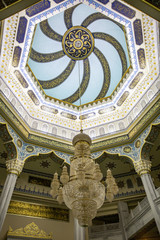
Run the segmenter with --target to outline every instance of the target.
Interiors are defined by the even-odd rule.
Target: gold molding
[[[135,0],[137,1],[129,0],[123,0],[124,3],[126,3],[140,11],[148,15],[154,19],[158,21],[160,21],[160,15],[158,10],[154,7],[152,7],[154,6],[145,2],[147,1],[143,0]]]
[[[134,166],[135,169],[137,173],[141,176],[141,175],[150,173],[151,169],[151,165],[152,165],[151,161],[147,160],[146,160],[140,159],[142,160],[136,161],[133,162]]]
[[[30,7],[35,4],[41,1],[39,0],[29,0],[31,1],[25,0],[17,0],[16,2],[9,5],[4,8],[0,9],[0,20],[3,20],[27,8]]]
[[[68,222],[69,220],[69,210],[67,209],[58,208],[49,206],[25,202],[15,201],[11,201],[8,209],[8,213],[11,214],[22,216],[34,217],[36,218],[51,219],[63,221]]]
[[[96,152],[101,150],[105,150],[106,148],[115,147],[119,144],[124,145],[127,141],[132,142],[133,142],[140,133],[145,130],[147,126],[152,123],[152,122],[160,113],[160,103],[159,94],[156,98],[145,111],[141,117],[136,120],[136,125],[134,121],[134,125],[130,126],[128,130],[122,133],[121,136],[117,137],[117,135],[115,135],[109,138],[103,138],[99,139],[95,142],[94,140],[91,148],[91,152]],[[12,112],[11,111],[6,102],[3,98],[1,98],[0,103],[0,114],[6,121],[16,132],[22,139],[24,142],[37,145],[39,146],[46,147],[49,149],[52,148],[53,151],[56,150],[63,152],[65,148],[65,153],[73,154],[73,148],[69,143],[65,142],[60,142],[60,139],[58,139],[54,140],[50,138],[48,140],[42,133],[41,135],[35,132],[31,132],[23,126],[23,122],[22,121],[20,122],[19,118],[17,118],[16,114]],[[25,129],[25,133],[27,132],[27,136],[24,132],[24,128]],[[54,150],[53,148],[54,145]]]
[[[53,233],[48,234],[44,231],[40,229],[39,228],[33,221],[32,223],[31,223],[27,225],[23,228],[21,228],[14,230],[9,226],[9,230],[8,231],[7,236],[12,236],[23,237],[27,237],[28,240],[28,237],[35,238],[33,239],[37,238],[41,239],[41,238],[49,240],[50,239],[54,240],[53,239]]]
[[[15,174],[15,175],[19,176],[22,171],[23,167],[25,162],[21,160],[15,159],[10,159],[12,160],[7,160],[6,163],[7,170],[9,174]]]
[[[151,7],[156,10],[160,12],[160,9],[147,1],[148,0],[142,0],[143,2]]]

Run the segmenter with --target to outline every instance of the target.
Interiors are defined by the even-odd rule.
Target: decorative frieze
[[[42,205],[30,203],[24,202],[15,201],[11,201],[8,209],[8,213],[23,216],[34,217],[38,218],[51,219],[63,221],[68,222],[69,220],[69,210],[67,209],[58,208]]]
[[[40,239],[41,238],[49,240],[49,239],[53,239],[53,235],[52,233],[48,234],[44,231],[40,229],[39,228],[33,221],[32,223],[31,223],[27,225],[23,228],[21,228],[14,230],[10,227],[9,226],[9,230],[7,236],[10,237],[27,237],[32,238],[32,237]]]

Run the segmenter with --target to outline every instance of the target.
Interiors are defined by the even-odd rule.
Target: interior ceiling
[[[68,9],[67,10],[37,24],[34,36],[32,42],[32,47],[30,52],[28,64],[44,91],[46,95],[68,102],[72,103],[75,105],[80,105],[80,95],[81,97],[81,104],[89,103],[95,100],[110,96],[120,81],[130,65],[127,46],[124,29],[122,25],[84,4],[80,4]],[[69,35],[69,39],[64,41],[71,48],[72,44],[74,49],[70,49],[71,55],[68,56],[64,51],[63,41],[63,37],[67,31],[67,30],[73,28]],[[74,38],[85,43],[85,45],[79,48],[74,48]],[[88,34],[84,32],[85,29],[90,31],[93,41],[89,43]],[[93,48],[94,48],[90,55],[86,57],[87,48]],[[78,27],[77,34],[73,32],[76,27]],[[81,50],[85,53],[81,55]],[[74,50],[75,52],[75,56],[73,56]],[[88,42],[91,46],[87,45]]]
[[[1,10],[0,20],[2,20],[32,5],[40,1],[38,0],[29,0],[31,1],[25,0],[20,1],[18,0],[3,0],[0,4],[0,12]],[[159,11],[160,7],[160,5],[159,1],[151,0],[141,1],[143,0],[138,0],[133,2],[132,0],[123,0],[127,3],[145,13],[155,19],[159,21],[160,21]]]
[[[27,158],[24,166],[23,173],[27,174],[30,176],[35,176],[39,178],[52,180],[54,172],[57,172],[60,177],[62,169],[65,164],[69,169],[69,164],[62,159],[53,152],[45,154],[39,154],[36,156],[31,156]],[[134,176],[135,180],[138,176],[135,172],[134,167],[129,158],[125,156],[120,156],[117,154],[110,154],[105,152],[97,158],[96,161],[99,165],[104,177],[106,176],[107,169],[110,168],[118,184],[122,184],[124,177],[129,177]],[[145,152],[145,159],[151,160],[152,164],[152,169],[151,173],[154,180],[155,187],[159,187],[160,183],[160,170],[159,172],[160,166],[159,160],[160,146],[160,125],[155,125],[157,126],[152,126],[152,128],[146,139],[146,143],[144,145],[142,149],[142,157]],[[5,147],[4,143],[0,137],[0,167],[5,167],[5,161],[10,155],[11,150]],[[120,188],[123,188],[124,186],[119,185]],[[50,181],[48,186],[50,186]]]
[[[103,149],[107,149],[106,138],[114,145],[114,138],[118,145],[122,145],[124,138],[122,134],[126,133],[126,141],[130,140],[129,133],[133,128],[133,136],[142,131],[148,118],[152,120],[159,114],[159,106],[155,107],[159,99],[160,82],[159,78],[158,33],[158,22],[121,1],[108,0],[92,1],[80,1],[80,5],[75,0],[53,1],[45,0],[39,4],[23,10],[5,20],[2,25],[2,41],[0,61],[0,92],[1,96],[0,103],[0,112],[23,139],[25,135],[26,145],[19,139],[15,143],[17,147],[26,150],[27,142],[51,148],[51,152],[47,154],[40,154],[27,159],[22,173],[19,180],[19,185],[32,185],[38,188],[39,184],[49,188],[51,180],[55,171],[60,175],[64,164],[69,165],[52,151],[58,148],[64,153],[71,149],[71,141],[74,135],[79,132],[81,124],[80,119],[81,115],[83,130],[91,136],[93,143],[97,144],[96,151],[100,149],[103,143]],[[66,31],[77,25],[89,30],[94,40],[94,46],[90,54],[86,58],[76,60],[69,57],[64,50],[62,43]],[[127,187],[125,179],[133,179],[135,186],[137,176],[128,158],[121,156],[104,153],[96,159],[105,177],[106,171],[110,167],[122,194]],[[153,174],[155,187],[159,187],[160,181],[159,166],[160,136],[158,127],[151,132],[142,150],[142,154],[147,154],[147,158],[152,161]],[[13,150],[8,147],[6,138],[6,145],[1,141],[7,134],[0,133],[0,167],[5,168],[6,158],[13,159]],[[79,84],[86,80],[82,100],[83,107],[79,108],[80,103],[78,99],[71,101],[65,99],[77,92]],[[41,83],[61,76],[64,81],[53,88],[46,90]],[[103,88],[103,84],[108,86],[102,95],[98,96]],[[36,195],[35,203],[44,196]],[[73,70],[65,68],[72,62]],[[26,191],[27,198],[23,191],[25,201],[29,197]],[[33,149],[30,148],[30,155],[34,154]],[[80,41],[82,35],[77,34]],[[90,24],[83,24],[88,20]],[[125,191],[132,192],[132,188]],[[53,59],[47,62],[46,59]]]
[[[13,125],[30,141],[32,133],[37,144],[41,141],[42,146],[45,142],[45,146],[53,140],[56,148],[56,142],[71,145],[71,141],[74,135],[78,133],[82,125],[85,132],[90,135],[94,143],[98,143],[98,149],[101,144],[106,147],[105,140],[117,137],[116,143],[121,145],[121,138],[117,141],[118,137],[128,140],[129,134],[133,128],[133,137],[144,128],[146,122],[152,120],[158,115],[159,93],[159,82],[158,30],[158,22],[134,8],[121,1],[114,0],[88,1],[80,1],[80,5],[71,0],[55,1],[44,0],[10,17],[3,22],[2,29],[2,41],[0,65],[1,76],[0,80],[3,105],[1,109],[5,117],[9,118]],[[80,103],[79,98],[81,94],[82,107],[79,107]],[[37,135],[48,139],[42,141]],[[72,52],[71,57],[68,52]]]
[[[27,157],[26,160],[25,166],[23,171],[27,173],[38,175],[44,177],[52,178],[53,174],[53,168],[60,176],[64,163],[69,169],[69,163],[62,158],[56,154],[56,152],[51,151],[45,154],[39,153],[35,155]],[[121,156],[118,154],[111,154],[107,152],[101,152],[101,155],[95,158],[95,161],[99,164],[104,177],[106,176],[106,172],[108,168],[111,169],[114,176],[117,177],[127,176],[135,174],[135,170],[130,158],[126,156]],[[150,131],[146,137],[145,142],[141,150],[141,155],[142,159],[150,160],[152,163],[152,172],[157,171],[158,175],[157,174],[155,181],[156,185],[160,179],[160,171],[159,173],[160,165],[159,161],[160,143],[160,124],[152,126]],[[8,143],[12,143],[12,139],[8,131],[6,124],[0,124],[0,165],[2,164],[5,168],[5,163],[6,159],[12,159],[15,151],[17,150],[12,148]],[[20,142],[19,145],[20,147]]]

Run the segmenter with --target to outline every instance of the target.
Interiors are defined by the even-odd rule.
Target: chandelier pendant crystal
[[[68,175],[67,167],[64,165],[62,172],[59,183],[57,172],[55,173],[51,185],[51,189],[50,193],[53,198],[57,198],[57,200],[60,204],[64,201],[67,207],[72,210],[74,217],[78,219],[79,224],[84,227],[86,227],[92,224],[92,219],[96,217],[97,211],[103,204],[105,200],[105,196],[110,203],[119,190],[110,170],[107,170],[107,176],[106,181],[107,187],[107,191],[106,196],[105,193],[105,185],[101,183],[103,177],[98,162],[97,164],[93,158],[92,160],[90,149],[91,142],[91,138],[81,130],[80,134],[75,136],[72,141],[73,145],[75,148],[74,156],[70,160],[70,175]]]

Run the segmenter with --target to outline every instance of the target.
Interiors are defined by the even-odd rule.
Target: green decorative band
[[[48,62],[54,61],[64,56],[64,52],[62,51],[57,52],[53,53],[40,53],[36,51],[32,48],[30,54],[30,56],[29,57],[34,61],[43,63]]]
[[[127,68],[127,61],[125,53],[122,46],[121,45],[115,38],[108,34],[100,32],[95,32],[94,34],[93,32],[93,37],[96,39],[100,39],[105,41],[111,44],[117,51],[120,57],[122,65],[122,77],[125,72],[126,72]]]
[[[121,25],[121,24],[106,16],[101,13],[97,12],[97,13],[92,14],[87,17],[82,23],[81,25],[84,27],[88,27],[90,24],[100,19],[102,19],[105,20],[103,19],[110,21],[114,23],[118,26],[123,30],[123,25]]]
[[[74,9],[80,4],[77,5],[72,7],[67,9],[67,10],[64,11],[64,21],[67,28],[67,29],[71,29],[69,28],[73,27],[72,20],[72,16]]]
[[[74,60],[70,60],[70,61],[67,67],[66,68],[60,75],[53,79],[49,80],[39,80],[38,78],[38,80],[41,85],[43,89],[50,89],[55,87],[59,85],[65,81],[71,73],[74,67],[76,62]]]
[[[41,22],[40,25],[41,30],[45,35],[53,40],[60,41],[61,43],[62,39],[62,36],[53,30],[50,26],[48,22],[48,20],[45,20]]]
[[[96,99],[94,100],[103,98],[107,95],[106,94],[108,91],[110,84],[110,79],[111,73],[110,75],[110,70],[108,62],[105,57],[102,53],[102,52],[98,50],[99,49],[95,47],[94,49],[94,53],[99,60],[102,66],[104,74],[103,80],[103,84],[100,92],[96,98]]]
[[[84,71],[83,78],[81,84],[79,89],[78,87],[78,90],[72,94],[72,95],[65,99],[63,99],[64,101],[72,103],[78,100],[80,97],[81,96],[83,95],[85,91],[88,86],[90,77],[90,67],[88,58],[84,60],[83,61]]]
[[[81,26],[75,26],[66,31],[66,32],[63,37],[62,43],[63,49],[66,55],[72,59],[77,60],[81,60],[86,58],[92,53],[94,46],[94,39],[91,32],[87,29]]]

